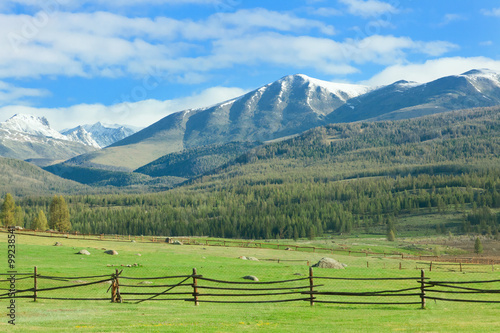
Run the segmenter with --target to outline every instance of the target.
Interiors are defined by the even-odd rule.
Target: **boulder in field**
[[[118,252],[114,250],[108,250],[103,253],[105,253],[111,255],[118,255]]]
[[[84,249],[80,250],[77,254],[88,255],[90,255],[90,252]]]
[[[252,281],[256,281],[256,282],[260,280],[255,276],[251,275],[246,275],[248,276],[244,276],[243,279],[251,280]]]
[[[316,264],[312,265],[312,267],[324,268],[341,269],[345,269],[345,265],[339,262],[334,259],[325,257],[318,261]]]

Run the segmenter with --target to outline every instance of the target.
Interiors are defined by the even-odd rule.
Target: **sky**
[[[500,3],[496,0],[464,1],[448,0],[142,0],[1,0],[0,5],[0,122],[18,113],[45,116],[56,130],[99,121],[145,127],[176,111],[212,105],[238,96],[288,75],[301,74],[328,81],[379,86],[403,79],[425,83],[446,75],[456,75],[475,68],[487,68],[500,72]]]

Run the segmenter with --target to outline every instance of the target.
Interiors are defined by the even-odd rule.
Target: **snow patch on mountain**
[[[363,85],[359,85],[342,83],[336,83],[312,78],[302,74],[286,77],[283,79],[293,79],[296,77],[300,77],[311,86],[314,87],[318,86],[323,88],[335,95],[340,99],[344,101],[364,94],[374,89],[373,87]]]
[[[91,134],[85,130],[86,129],[82,126],[78,126],[78,127],[72,130],[65,133],[64,133],[66,137],[69,141],[79,142],[89,146],[95,147],[95,148],[99,149],[102,147],[93,139],[92,134]]]
[[[80,142],[100,148],[103,148],[123,139],[135,133],[138,130],[126,126],[115,124],[112,125],[99,123],[83,125],[63,132],[66,136],[75,135],[80,138]],[[81,131],[85,131],[85,133]]]
[[[49,137],[61,140],[67,140],[67,138],[63,135],[50,127],[49,123],[45,117],[38,117],[30,115],[21,114],[17,114],[12,117],[4,122],[0,122],[0,128],[5,130],[17,132],[26,134],[34,136],[40,136]]]

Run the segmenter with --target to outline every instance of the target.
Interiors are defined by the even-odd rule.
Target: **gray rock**
[[[171,243],[174,245],[183,245],[183,243],[181,241],[177,240],[176,240]]]
[[[248,260],[254,261],[258,261],[260,260],[254,257],[247,257]]]
[[[58,242],[57,242],[53,245],[56,246],[62,246],[62,243]]]
[[[315,264],[311,267],[325,268],[340,269],[345,269],[345,266],[341,263],[331,258],[327,258],[325,257],[318,261],[319,262]]]
[[[153,282],[149,281],[143,281],[138,284],[153,284]]]
[[[118,252],[114,250],[108,250],[103,253],[105,253],[111,255],[118,255]]]
[[[259,281],[259,280],[256,276],[250,275],[246,276],[244,276],[243,279],[251,280],[254,281]]]
[[[84,249],[80,250],[77,254],[88,255],[90,255],[90,252]]]
[[[140,253],[138,253],[134,255],[138,256],[142,256],[141,255]]]

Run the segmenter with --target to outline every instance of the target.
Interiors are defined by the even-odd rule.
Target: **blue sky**
[[[0,4],[0,122],[18,112],[47,117],[54,128],[59,129],[97,121],[146,126],[173,112],[189,108],[206,106],[232,98],[287,75],[301,73],[323,80],[374,85],[389,84],[401,79],[425,82],[447,75],[459,74],[473,68],[489,68],[500,72],[500,3],[496,1],[417,0],[170,0],[3,0]]]

